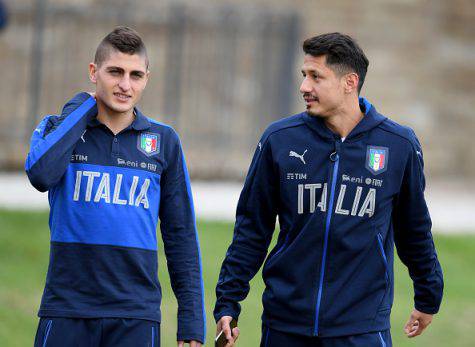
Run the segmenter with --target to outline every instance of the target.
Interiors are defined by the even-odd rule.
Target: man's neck
[[[342,138],[346,138],[361,120],[364,116],[359,106],[358,98],[356,101],[352,100],[344,104],[339,108],[335,114],[323,119],[327,127]]]
[[[105,125],[116,135],[123,130],[129,126],[135,120],[134,110],[132,109],[126,112],[116,112],[112,110],[108,107],[101,101],[97,100],[98,113],[97,117],[98,121]]]

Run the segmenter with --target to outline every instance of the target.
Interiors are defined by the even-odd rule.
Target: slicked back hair
[[[358,93],[359,95],[364,82],[369,62],[363,51],[359,46],[354,39],[347,35],[336,32],[319,35],[308,39],[303,42],[303,49],[304,53],[315,57],[324,56],[326,57],[326,64],[335,72],[341,75],[346,73],[353,72],[359,76]]]
[[[149,63],[146,48],[140,36],[135,30],[125,26],[118,26],[103,39],[98,46],[95,55],[94,62],[98,67],[106,60],[107,60],[112,50],[116,50],[129,55],[138,54],[145,57],[147,70]]]

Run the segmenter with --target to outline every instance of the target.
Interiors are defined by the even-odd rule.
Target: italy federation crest
[[[367,148],[366,163],[366,167],[369,171],[375,175],[379,174],[386,171],[387,169],[389,149],[385,147],[369,146]]]
[[[143,153],[148,156],[151,156],[159,153],[160,145],[160,135],[158,134],[142,132],[138,138],[137,148]]]

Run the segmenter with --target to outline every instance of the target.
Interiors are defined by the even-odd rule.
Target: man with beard
[[[442,271],[437,258],[431,233],[431,221],[424,197],[423,155],[419,142],[411,129],[400,125],[378,113],[370,102],[359,97],[369,62],[361,49],[351,37],[336,32],[307,39],[303,44],[305,54],[302,69],[303,80],[300,89],[306,104],[307,111],[272,123],[264,133],[257,147],[238,203],[234,236],[223,263],[216,290],[217,300],[214,312],[218,331],[224,330],[229,346],[233,345],[239,333],[238,328],[230,329],[230,320],[239,318],[240,302],[248,295],[250,281],[264,262],[278,216],[280,227],[278,242],[265,261],[262,274],[266,287],[263,296],[262,334],[261,347],[290,347],[391,346],[390,313],[393,300],[393,255],[394,244],[414,283],[414,308],[405,327],[407,337],[417,336],[429,325],[441,302],[443,287]]]

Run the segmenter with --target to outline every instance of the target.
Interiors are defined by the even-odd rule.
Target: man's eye
[[[118,75],[121,73],[117,70],[110,70],[109,73],[113,75]]]

